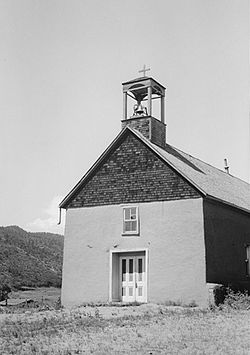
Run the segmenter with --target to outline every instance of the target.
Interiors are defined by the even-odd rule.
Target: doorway
[[[115,301],[128,303],[131,302],[141,302],[139,303],[147,302],[147,269],[148,251],[144,249],[144,250],[133,251],[129,252],[121,251],[111,251],[110,266],[110,292],[109,301]]]

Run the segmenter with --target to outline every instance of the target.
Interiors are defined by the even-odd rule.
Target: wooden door
[[[136,268],[136,278],[135,293],[135,297],[137,302],[145,302],[145,285],[146,281],[145,268],[145,257],[143,256],[139,256],[135,258]]]
[[[145,273],[145,256],[121,256],[120,259],[120,269],[121,291],[121,300],[124,302],[145,302],[145,296],[146,298],[145,289],[146,276]]]

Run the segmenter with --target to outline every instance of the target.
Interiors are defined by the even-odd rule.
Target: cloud
[[[62,210],[62,217],[61,224],[59,225],[57,224],[59,219],[59,211],[58,206],[61,201],[62,201],[63,197],[61,196],[55,196],[51,201],[48,207],[45,209],[43,211],[44,218],[39,217],[33,221],[28,223],[26,229],[36,232],[40,231],[45,232],[59,233],[62,234],[64,233],[64,215]]]

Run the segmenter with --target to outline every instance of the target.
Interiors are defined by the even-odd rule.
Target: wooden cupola
[[[123,83],[123,110],[122,129],[128,125],[132,128],[136,129],[142,133],[145,137],[154,143],[165,148],[166,138],[165,109],[164,111],[165,103],[165,92],[166,88],[151,77],[145,76],[145,72],[150,69],[145,69],[144,65],[144,69],[139,72],[144,72],[144,76]],[[153,100],[157,100],[159,103],[157,112],[153,112]],[[128,112],[132,107],[132,112],[129,116]],[[146,105],[142,105],[145,101]]]

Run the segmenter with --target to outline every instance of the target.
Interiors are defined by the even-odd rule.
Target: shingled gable
[[[97,176],[103,166],[110,157],[124,142],[129,135],[135,141],[137,141],[139,145],[149,152],[154,159],[159,161],[158,166],[161,165],[161,170],[162,168],[166,171],[151,171],[154,176],[153,180],[156,182],[156,186],[162,185],[155,194],[157,198],[151,197],[145,199],[145,191],[143,199],[140,202],[156,200],[162,200],[186,198],[198,198],[202,192],[199,188],[189,182],[184,175],[179,173],[178,170],[171,166],[155,149],[154,145],[150,145],[148,139],[146,139],[135,130],[127,126],[120,132],[114,140],[94,164],[59,205],[60,208],[65,208],[72,207],[71,203],[81,192],[92,178]],[[179,192],[173,190],[173,198],[170,197],[172,187],[168,186],[168,195],[164,197],[164,194],[162,190],[164,180],[162,177],[162,172],[164,178],[170,177],[170,183],[174,183],[173,179],[175,179],[175,188],[177,183]],[[139,189],[142,191],[144,186],[138,185],[140,181],[131,181],[130,183],[135,185],[133,190]],[[127,203],[123,200],[114,202],[117,203]],[[150,182],[146,188],[152,190]],[[129,158],[133,158],[138,152],[136,151],[134,155]],[[130,202],[135,202],[134,196]],[[76,206],[77,202],[74,207],[82,207],[82,205]],[[101,201],[101,204],[108,204],[102,201]],[[139,202],[138,198],[138,195],[136,202]],[[150,170],[149,166],[146,170]],[[157,173],[161,174],[161,178]],[[114,185],[114,189],[118,188]],[[145,168],[145,162],[143,164]],[[168,176],[170,172],[171,176]],[[94,204],[98,206],[98,203]],[[92,203],[87,205],[93,205]],[[103,179],[103,172],[102,177]],[[110,181],[109,186],[110,188]]]
[[[96,162],[63,200],[59,206],[61,208],[67,208],[70,202],[77,194],[79,190],[83,187],[86,182],[98,169],[102,163],[110,153],[122,140],[126,134],[131,133],[135,136],[142,142],[163,161],[167,164],[179,175],[197,190],[201,196],[213,199],[239,209],[250,212],[250,185],[243,181],[212,166],[177,149],[170,145],[166,144],[165,150],[151,142],[139,132],[127,126],[121,131],[110,145],[104,152]]]

